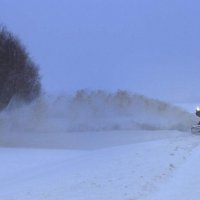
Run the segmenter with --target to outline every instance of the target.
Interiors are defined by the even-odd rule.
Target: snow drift
[[[196,118],[190,113],[176,106],[171,105],[167,103],[135,94],[131,94],[125,91],[118,91],[115,93],[110,93],[103,91],[94,91],[82,90],[77,92],[74,96],[63,95],[57,96],[44,95],[30,105],[22,106],[19,107],[17,103],[13,100],[7,108],[7,109],[0,113],[0,130],[6,132],[14,131],[35,132],[56,132],[60,131],[64,132],[83,131],[123,130],[179,130],[184,131],[189,130],[192,124],[196,123]]]

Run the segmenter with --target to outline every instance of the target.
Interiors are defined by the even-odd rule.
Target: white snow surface
[[[85,102],[81,112],[91,116],[88,118],[75,118],[80,122],[85,125],[87,124],[87,128],[80,129],[80,123],[74,123],[73,127],[78,126],[78,128],[69,129],[69,117],[64,110],[63,99],[59,100],[54,101],[54,107],[48,102],[44,115],[44,104],[35,104],[15,110],[8,110],[0,115],[1,120],[0,149],[0,158],[1,162],[0,173],[0,199],[5,200],[114,200],[175,200],[179,199],[184,200],[198,200],[200,195],[199,187],[200,183],[200,136],[191,134],[189,130],[189,125],[196,120],[191,114],[178,108],[166,104],[164,110],[157,109],[160,105],[160,101],[154,101],[154,107],[149,108],[153,101],[145,99],[148,103],[144,105],[141,100],[136,104],[138,114],[132,104],[124,110],[120,109],[121,115],[118,112],[117,106],[111,108],[107,105],[110,109],[110,113],[95,112],[99,118],[94,118],[90,105],[85,111]],[[141,124],[145,125],[146,115],[148,120],[148,126],[130,126],[130,118]],[[102,126],[96,130],[98,123],[102,122],[102,124],[109,121],[106,126]],[[110,127],[113,122],[119,125],[117,130]],[[174,122],[173,126],[170,118],[177,119],[178,123]],[[157,119],[159,127],[153,125]],[[102,103],[95,108],[103,108]],[[134,116],[129,111],[134,110]],[[115,118],[111,123],[109,120]],[[188,119],[189,123],[184,124]],[[120,117],[122,114],[124,121]],[[88,123],[90,118],[92,123]],[[93,122],[95,125],[91,126]]]
[[[198,199],[199,190],[198,186],[199,182],[199,161],[200,157],[199,144],[199,136],[191,136],[189,133],[182,136],[179,132],[174,132],[174,136],[168,138],[135,143],[127,145],[120,145],[113,147],[112,146],[101,149],[95,149],[88,151],[84,150],[52,149],[5,148],[0,149],[1,164],[0,179],[0,199],[9,200],[9,199],[22,200],[36,199],[40,200],[47,199],[70,199],[74,200],[97,199],[112,199],[121,200],[125,199],[129,200],[136,199],[178,199],[174,196],[190,199]],[[183,192],[188,194],[182,196]],[[146,131],[147,136],[149,131]],[[189,195],[190,191],[192,196]]]

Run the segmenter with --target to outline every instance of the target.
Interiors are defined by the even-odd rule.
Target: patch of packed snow
[[[190,199],[191,200],[195,200],[199,199],[200,193],[199,187],[200,179],[200,170],[199,172],[200,166],[200,161],[199,163],[200,155],[200,147],[198,143],[198,147],[194,149],[192,153],[182,166],[166,181],[166,183],[159,187],[159,189],[157,192],[153,193],[146,198],[146,200],[158,200],[163,199],[178,200],[176,199],[186,200]]]

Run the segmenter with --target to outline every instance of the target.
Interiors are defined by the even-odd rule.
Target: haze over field
[[[13,100],[5,110],[0,113],[1,124],[0,128],[5,131],[10,131],[15,132],[19,131],[38,132],[51,132],[90,131],[128,130],[176,130],[185,131],[190,130],[190,127],[198,121],[193,114],[180,107],[168,104],[164,102],[147,98],[143,96],[129,93],[125,91],[119,91],[115,93],[109,93],[102,91],[92,91],[82,90],[77,92],[75,96],[52,96],[46,95],[42,96],[33,103],[29,105],[25,105],[18,108],[18,104]]]

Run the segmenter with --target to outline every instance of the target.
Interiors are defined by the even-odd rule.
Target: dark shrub
[[[27,102],[27,103],[33,100],[38,97],[41,91],[40,77],[38,71],[38,67],[31,60],[25,48],[21,43],[18,38],[17,38],[4,27],[0,27],[0,109],[5,108],[13,97],[21,101]]]

